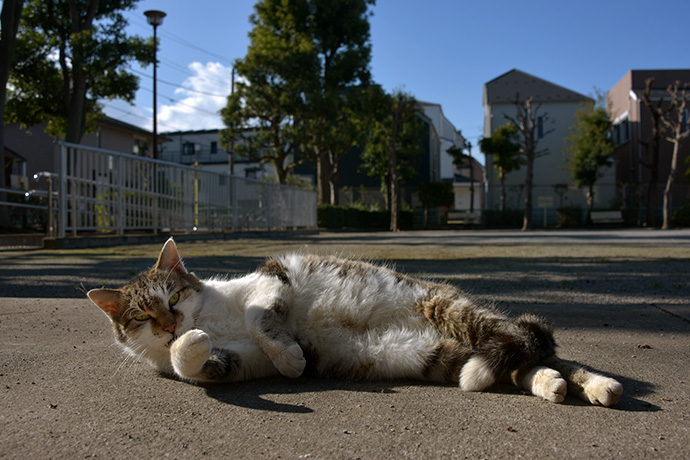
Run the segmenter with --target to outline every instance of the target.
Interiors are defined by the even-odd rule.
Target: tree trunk
[[[587,210],[586,225],[592,225],[592,220],[591,216],[593,207],[594,199],[594,184],[590,183],[588,185],[587,198],[586,196],[587,204]]]
[[[661,113],[661,101],[657,102],[659,107],[655,108],[650,98],[651,90],[654,78],[650,78],[645,81],[645,89],[642,95],[643,102],[648,109],[652,119],[652,158],[649,164],[641,163],[650,169],[650,179],[647,189],[647,210],[646,223],[647,227],[656,227],[656,214],[655,210],[656,200],[656,194],[659,171],[659,156],[661,133],[660,127]]]
[[[330,175],[330,166],[326,153],[317,151],[317,178],[318,200],[319,204],[330,204],[330,183],[329,179]]]
[[[65,142],[79,143],[83,135],[85,128],[85,109],[86,87],[86,81],[81,72],[75,70],[73,79],[74,85],[70,99],[69,112],[67,115],[67,122],[65,136]]]
[[[673,143],[673,150],[670,168],[664,192],[663,201],[663,222],[662,229],[671,229],[671,220],[672,216],[671,211],[671,189],[674,182],[674,179],[677,167],[679,146],[679,141],[675,140]]]
[[[339,186],[338,180],[339,178],[338,163],[335,159],[336,157],[332,153],[329,157],[329,165],[330,169],[329,180],[330,202],[331,205],[339,205],[339,200],[338,192]]]
[[[399,231],[398,223],[400,202],[399,197],[399,181],[397,167],[397,138],[399,118],[399,112],[400,106],[397,111],[393,114],[393,123],[390,143],[389,148],[389,168],[390,188],[391,192],[390,203],[391,213],[390,230],[394,232]]]
[[[11,67],[16,35],[23,7],[24,0],[4,0],[0,17],[1,23],[0,54],[0,80],[2,84],[2,92],[0,95],[0,163],[2,170],[0,176],[0,188],[7,188],[5,164],[5,152],[4,119],[6,99],[6,87]],[[10,225],[8,206],[0,205],[0,227],[6,227]],[[0,201],[6,201],[6,197],[4,192],[0,191]]]
[[[658,165],[659,151],[658,147],[653,147],[652,159],[650,167],[650,178],[647,189],[647,204],[646,223],[647,227],[656,227],[656,214],[655,210],[656,200],[656,194],[658,179]]]
[[[399,230],[398,221],[399,223],[399,209],[400,205],[399,192],[399,181],[397,171],[397,152],[393,149],[390,159],[390,186],[391,194],[390,201],[391,215],[390,230],[395,232]]]
[[[532,230],[533,226],[532,221],[532,194],[533,174],[534,152],[527,152],[527,162],[526,181],[525,183],[526,187],[525,206],[522,231]]]
[[[505,210],[506,193],[505,188],[505,173],[501,171],[500,173],[499,171],[500,187],[500,211],[503,213]]]

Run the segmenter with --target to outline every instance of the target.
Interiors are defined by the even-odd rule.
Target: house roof
[[[26,160],[25,158],[14,150],[6,146],[5,145],[4,151],[5,149],[5,155],[6,161],[13,162],[25,162]]]
[[[484,84],[484,105],[507,103],[514,103],[517,97],[519,101],[523,101],[529,97],[533,97],[535,102],[579,102],[592,99],[576,92],[516,69],[515,68]]]

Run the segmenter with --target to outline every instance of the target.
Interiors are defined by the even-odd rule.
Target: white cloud
[[[218,111],[227,104],[227,96],[230,92],[232,68],[216,62],[208,62],[204,64],[197,62],[192,62],[188,67],[194,76],[188,78],[181,84],[182,88],[176,88],[174,99],[178,102],[172,102],[159,94],[159,104],[158,117],[159,131],[216,129],[224,127]]]

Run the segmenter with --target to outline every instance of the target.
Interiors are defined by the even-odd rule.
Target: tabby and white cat
[[[259,271],[236,279],[199,279],[185,269],[173,239],[167,240],[155,265],[119,289],[94,289],[87,296],[110,317],[117,342],[129,353],[145,360],[162,373],[195,382],[228,382],[255,379],[281,374],[295,379],[306,371],[318,376],[346,379],[379,379],[410,378],[458,384],[465,391],[482,391],[500,380],[507,380],[547,400],[562,403],[568,390],[588,402],[609,406],[619,401],[623,387],[615,380],[591,372],[555,355],[555,342],[550,328],[543,318],[528,313],[512,319],[488,305],[479,304],[455,287],[415,279],[384,267],[363,262],[324,256],[294,254],[268,259]]]

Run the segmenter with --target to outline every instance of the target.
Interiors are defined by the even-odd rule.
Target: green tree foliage
[[[307,120],[311,148],[316,155],[320,202],[337,204],[339,165],[341,157],[358,143],[362,135],[366,106],[363,101],[370,78],[369,64],[371,57],[369,7],[375,5],[375,0],[310,0],[311,17],[307,27],[313,43],[318,65],[315,78],[307,80],[317,83],[312,87],[305,90],[309,104],[309,113]]]
[[[364,113],[363,99],[369,79],[370,55],[368,9],[374,0],[260,0],[255,7],[255,12],[250,19],[253,26],[250,36],[251,42],[246,57],[235,62],[240,82],[222,113],[227,128],[222,135],[221,142],[242,155],[273,163],[278,181],[282,183],[293,168],[314,153],[318,169],[321,202],[336,202],[339,159],[361,139]],[[242,137],[247,128],[258,129],[250,145]]]
[[[239,78],[235,88],[221,114],[227,128],[221,132],[221,144],[229,151],[233,151],[245,157],[274,165],[277,183],[285,184],[291,171],[305,160],[304,150],[300,153],[306,142],[304,123],[307,107],[304,89],[314,85],[317,65],[313,44],[310,35],[302,29],[310,15],[309,2],[305,0],[284,1],[280,0],[261,0],[255,6],[255,11],[249,19],[253,27],[250,33],[250,45],[246,56],[235,61],[235,69]],[[245,136],[248,130],[253,132],[250,139]]]
[[[0,188],[7,188],[5,172],[6,165],[5,156],[4,134],[5,116],[6,88],[12,61],[18,28],[23,7],[24,0],[5,0],[2,5],[0,17],[1,26],[0,31],[0,80],[2,83],[2,94],[0,94],[0,165],[2,165],[2,171],[0,171]],[[9,215],[7,206],[0,206],[0,226],[9,226]],[[6,201],[5,192],[0,190],[0,201]]]
[[[496,129],[491,137],[483,138],[479,141],[480,147],[485,155],[492,155],[494,168],[497,172],[500,184],[500,211],[505,211],[506,194],[505,187],[505,179],[508,174],[519,169],[525,160],[521,157],[521,148],[516,139],[518,129],[511,121],[506,124]]]
[[[133,59],[145,64],[152,62],[152,41],[124,34],[127,23],[122,13],[133,8],[138,0],[26,0],[17,40],[14,63],[9,80],[11,88],[7,102],[7,120],[29,125],[47,121],[49,134],[63,135],[68,142],[79,142],[87,127],[87,120],[100,112],[98,100],[119,98],[132,102],[138,87],[138,77],[126,71],[126,65]]]
[[[371,117],[368,141],[362,153],[362,171],[371,176],[380,176],[382,185],[391,214],[391,231],[399,230],[400,192],[400,185],[413,178],[418,174],[416,168],[420,155],[422,154],[423,124],[416,114],[416,101],[412,95],[397,90],[389,96],[380,89],[371,96],[370,113]]]
[[[569,154],[568,163],[569,171],[577,187],[587,187],[587,223],[591,223],[591,213],[594,201],[594,185],[601,176],[601,167],[610,166],[612,162],[611,156],[614,149],[610,136],[611,128],[611,122],[607,113],[603,107],[595,107],[591,104],[576,113],[576,121],[567,140],[567,150]]]

